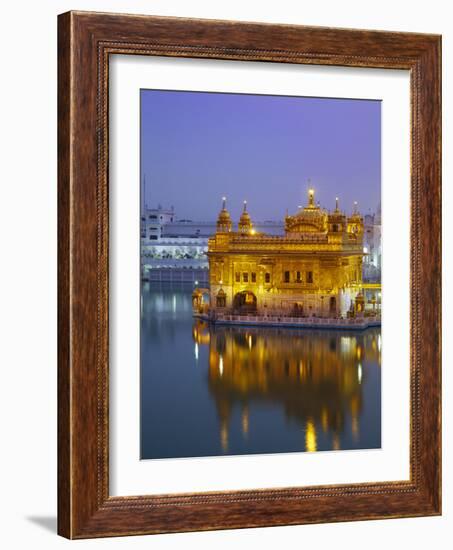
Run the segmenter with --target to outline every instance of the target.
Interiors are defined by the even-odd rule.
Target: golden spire
[[[252,233],[253,231],[251,219],[249,214],[247,211],[247,202],[248,201],[244,200],[244,204],[243,211],[240,218],[238,225],[239,232],[244,233]]]
[[[336,197],[335,202],[336,206],[335,207],[335,212],[339,212],[339,199],[340,198]]]
[[[222,199],[222,209],[219,214],[217,221],[217,232],[231,232],[232,224],[230,215],[226,208],[226,199],[225,195]]]
[[[310,187],[308,190],[308,206],[312,208],[315,206],[314,201],[314,189]]]

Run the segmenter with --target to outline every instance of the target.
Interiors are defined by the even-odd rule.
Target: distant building
[[[143,277],[152,280],[179,280],[168,270],[197,270],[192,273],[185,272],[183,281],[192,281],[199,280],[207,283],[208,257],[207,259],[208,240],[216,231],[216,221],[195,221],[184,218],[179,219],[176,215],[174,208],[166,209],[159,206],[153,209],[143,208],[141,219],[141,260]],[[257,223],[257,228],[270,234],[283,234],[284,227],[282,222],[265,221]],[[152,270],[161,270],[161,273],[151,273]]]
[[[382,247],[381,244],[381,207],[379,203],[376,213],[364,215],[364,251],[366,255],[364,258],[363,274],[364,280],[369,281],[380,282],[381,278]]]
[[[160,204],[157,209],[150,209],[146,207],[142,209],[141,218],[141,235],[142,243],[150,242],[158,242],[162,238],[165,225],[174,221],[175,217],[173,206],[171,209],[163,209]]]

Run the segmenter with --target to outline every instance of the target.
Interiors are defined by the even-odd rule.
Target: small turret
[[[358,205],[357,201],[354,201],[353,212],[351,216],[347,220],[347,230],[350,234],[355,236],[357,240],[361,240],[363,237],[364,227],[363,218],[359,212]]]
[[[219,214],[217,221],[217,233],[227,233],[231,231],[232,227],[232,223],[230,215],[226,207],[226,197],[222,197],[222,209]]]
[[[336,197],[335,202],[335,210],[328,215],[329,232],[334,233],[343,233],[346,229],[346,216],[340,211],[339,206],[339,199],[340,198]]]
[[[238,225],[238,229],[240,233],[245,234],[249,234],[252,232],[253,228],[250,216],[248,212],[247,211],[247,202],[248,201],[244,200],[244,204],[243,211],[240,218]]]

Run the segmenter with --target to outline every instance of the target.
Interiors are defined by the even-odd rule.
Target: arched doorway
[[[330,314],[335,314],[336,312],[336,297],[332,296],[329,301],[329,310]]]
[[[243,291],[236,294],[234,298],[233,306],[235,311],[242,313],[255,313],[257,309],[257,299],[253,292],[249,291]]]
[[[226,294],[224,290],[222,289],[220,289],[217,294],[216,299],[216,307],[219,308],[225,308],[226,306]]]
[[[304,307],[303,303],[299,302],[297,302],[293,304],[292,312],[292,316],[297,317],[303,317],[304,315]]]

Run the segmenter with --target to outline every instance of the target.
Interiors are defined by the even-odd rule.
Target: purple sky
[[[340,208],[349,212],[355,199],[361,212],[375,211],[380,198],[381,158],[381,103],[377,101],[170,91],[141,90],[141,173],[146,176],[146,202],[149,207],[174,205],[177,217],[198,220],[214,220],[221,206],[221,196],[227,195],[227,206],[234,220],[238,220],[244,199],[248,200],[248,209],[253,220],[283,219],[286,211],[295,212],[299,204],[305,204],[309,179],[322,206],[333,210],[336,196],[340,197]]]

